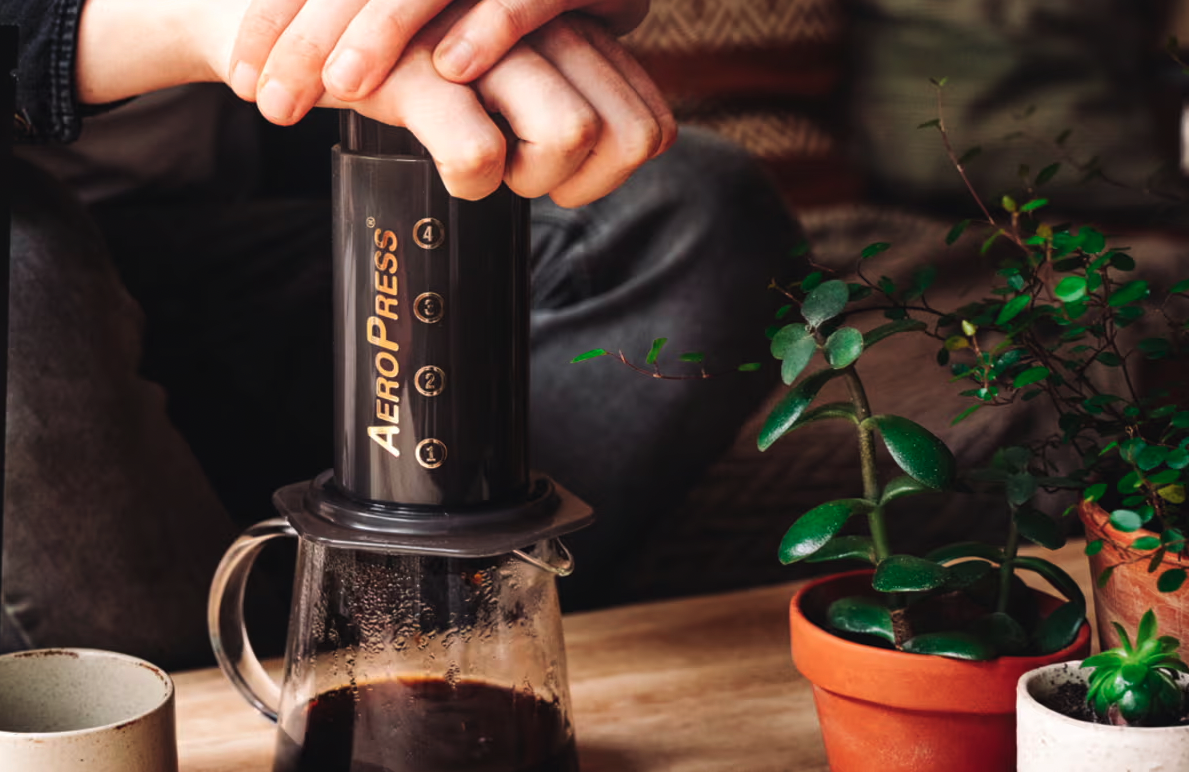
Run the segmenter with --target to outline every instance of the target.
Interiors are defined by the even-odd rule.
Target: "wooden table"
[[[573,701],[583,772],[824,772],[828,769],[818,731],[810,686],[791,665],[787,619],[788,603],[797,583],[725,594],[646,604],[566,616],[565,629]],[[216,669],[176,674],[181,772],[269,772],[275,728],[246,704]],[[1055,559],[1088,590],[1089,572],[1078,541],[1059,552]]]

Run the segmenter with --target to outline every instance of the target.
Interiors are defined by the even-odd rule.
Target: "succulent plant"
[[[1089,680],[1087,703],[1097,716],[1113,724],[1128,726],[1170,726],[1180,723],[1185,716],[1186,701],[1185,694],[1177,679],[1176,673],[1189,673],[1189,668],[1179,655],[1179,641],[1171,636],[1157,636],[1157,621],[1150,608],[1141,619],[1134,646],[1121,624],[1113,623],[1122,645],[1084,660],[1082,666],[1094,669]]]

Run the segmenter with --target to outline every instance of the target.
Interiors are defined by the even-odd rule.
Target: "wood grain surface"
[[[796,583],[718,595],[631,606],[567,616],[565,628],[575,719],[583,772],[824,772],[828,769],[818,732],[810,686],[793,668],[789,651],[788,604]],[[249,707],[216,669],[176,673],[181,772],[269,772],[275,727]],[[1088,593],[1089,573],[1081,542],[1072,542],[1054,560],[1072,574]]]

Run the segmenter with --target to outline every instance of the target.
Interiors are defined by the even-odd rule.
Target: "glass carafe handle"
[[[255,654],[248,638],[243,615],[243,605],[246,583],[256,558],[268,540],[283,536],[296,537],[297,533],[284,517],[276,517],[251,526],[230,547],[217,568],[210,592],[208,608],[208,625],[212,646],[221,670],[249,703],[268,718],[276,722],[281,689],[264,669]]]

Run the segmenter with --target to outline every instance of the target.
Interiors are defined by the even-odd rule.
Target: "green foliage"
[[[1092,668],[1086,702],[1098,716],[1112,723],[1130,726],[1170,726],[1178,724],[1184,716],[1186,704],[1185,695],[1177,680],[1177,673],[1189,673],[1189,669],[1178,653],[1179,641],[1169,636],[1157,636],[1157,622],[1153,611],[1147,610],[1140,622],[1133,645],[1123,627],[1114,623],[1121,645],[1084,660],[1081,667]]]

